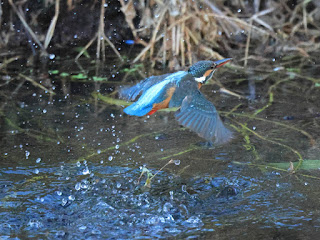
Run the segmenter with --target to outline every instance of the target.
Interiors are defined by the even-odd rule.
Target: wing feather
[[[194,80],[190,78],[186,78],[185,81],[181,81],[177,89],[172,98],[171,106],[177,106],[181,105],[180,109],[176,112],[175,116],[177,121],[182,125],[190,129],[195,132],[201,137],[209,141],[214,141],[215,144],[220,144],[224,143],[228,141],[232,138],[232,132],[224,126],[214,105],[204,97],[204,95],[198,90],[197,85]]]
[[[170,73],[166,74],[158,76],[151,76],[145,79],[133,86],[121,86],[119,90],[118,89],[119,95],[119,97],[128,101],[134,101],[137,97],[139,95],[147,90],[152,86],[158,83],[170,75]]]
[[[133,101],[141,94],[143,94],[153,86],[163,81],[172,82],[176,82],[178,78],[179,79],[184,77],[183,76],[187,75],[187,72],[183,71],[177,71],[179,72],[165,74],[158,76],[152,76],[147,78],[143,80],[137,84],[131,87],[129,86],[121,86],[119,90],[118,89],[119,95],[119,97],[128,101]]]
[[[194,126],[192,126],[195,130],[193,131],[197,132],[201,132],[203,128],[203,123],[205,122],[206,118],[203,116],[199,116],[197,120],[197,121],[194,122]]]
[[[188,121],[190,121],[190,120],[192,116],[193,115],[185,115],[181,116],[181,124],[183,125],[187,125]]]

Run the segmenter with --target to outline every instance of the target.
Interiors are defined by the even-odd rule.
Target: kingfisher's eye
[[[211,69],[215,69],[216,65],[217,64],[213,64],[211,67]]]

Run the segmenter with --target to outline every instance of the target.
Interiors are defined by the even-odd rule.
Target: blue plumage
[[[152,109],[152,103],[151,105],[143,106],[139,106],[136,102],[124,109],[124,112],[129,115],[139,116],[140,117],[145,115],[149,113]]]
[[[177,80],[188,73],[181,71],[173,74],[168,74],[164,75],[164,79],[158,81],[151,85],[146,81],[144,81],[130,88],[129,89],[125,88],[121,91],[121,95],[125,95],[128,100],[135,99],[143,90],[143,93],[138,101],[134,102],[133,104],[123,110],[129,115],[139,116],[143,116],[149,113],[152,109],[154,104],[160,103],[166,99],[166,94],[168,89],[176,84]]]
[[[216,68],[221,66],[230,61],[232,59],[225,59],[214,62],[212,61],[201,61],[192,66],[188,71],[181,71],[171,74],[167,74],[159,76],[152,76],[144,80],[132,87],[124,87],[119,90],[120,97],[130,101],[134,100],[142,93],[138,100],[131,105],[124,109],[124,112],[129,115],[139,116],[150,115],[160,109],[171,107],[180,107],[175,116],[176,120],[182,125],[190,129],[209,142],[213,141],[217,144],[225,143],[232,138],[232,132],[224,126],[214,105],[206,99],[199,89],[201,85],[211,78]]]

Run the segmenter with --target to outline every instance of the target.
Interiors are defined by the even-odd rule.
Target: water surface
[[[54,97],[28,82],[24,83],[18,93],[9,98],[20,81],[14,68],[2,77],[9,76],[14,79],[11,83],[2,87],[3,101],[1,116],[0,215],[0,239],[14,238],[119,239],[181,238],[196,239],[311,239],[320,235],[319,188],[320,175],[319,170],[319,88],[315,83],[288,72],[272,71],[282,62],[277,62],[263,72],[254,69],[249,71],[228,67],[216,73],[216,77],[227,89],[244,97],[240,99],[234,96],[220,93],[217,84],[210,84],[202,88],[205,95],[215,104],[226,124],[235,134],[233,141],[225,145],[208,148],[201,147],[202,139],[192,132],[178,125],[172,112],[159,112],[149,117],[135,117],[124,115],[122,105],[111,105],[98,100],[91,94],[97,91],[106,96],[124,82],[128,84],[140,78],[138,73],[125,76],[121,66],[108,63],[100,70],[89,64],[83,69],[90,76],[100,75],[108,77],[108,81],[96,82],[87,78],[83,80],[59,76],[63,72],[75,75],[79,73],[79,68],[73,61],[60,61],[52,62],[47,69],[28,75],[56,93]],[[147,173],[139,179],[142,169],[148,169],[153,175],[171,159],[176,160],[164,168],[151,180],[151,188],[145,186]],[[300,169],[290,169],[290,162],[298,163],[299,155],[308,162]],[[254,93],[248,86],[248,78],[254,80]],[[289,75],[288,81],[269,87]],[[55,75],[48,70],[60,70]],[[272,100],[268,93],[271,88]]]

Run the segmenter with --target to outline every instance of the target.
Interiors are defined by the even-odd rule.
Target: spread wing
[[[171,74],[167,74],[159,76],[154,76],[149,78],[126,90],[122,91],[122,95],[128,100],[134,100],[142,91],[142,94],[137,101],[128,107],[124,109],[124,112],[129,115],[143,116],[151,111],[153,107],[153,104],[159,103],[165,100],[166,96],[167,90],[175,85],[177,81],[187,74],[185,71],[181,71]]]
[[[142,94],[138,100],[123,110],[127,115],[143,116],[150,112],[155,104],[163,102],[167,97],[167,90],[174,86],[175,84],[166,79],[164,79],[164,80],[156,84],[155,84],[149,88]]]
[[[221,144],[229,141],[232,137],[232,132],[224,126],[214,105],[204,97],[204,95],[198,90],[197,83],[193,79],[189,78],[179,82],[179,86],[176,91],[172,97],[170,106],[178,106],[181,102],[181,107],[175,114],[176,120],[182,125],[190,129],[195,132],[201,137],[209,141],[214,141],[215,144]]]
[[[143,80],[137,84],[133,86],[124,86],[120,87],[119,92],[119,97],[128,101],[134,101],[137,97],[139,94],[144,92],[152,86],[158,83],[170,75],[170,73],[168,74],[166,74],[158,76],[152,76]]]

